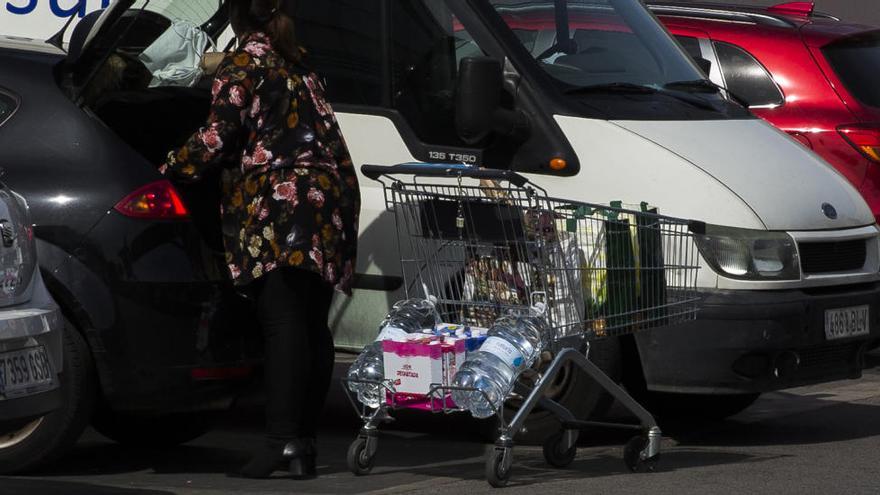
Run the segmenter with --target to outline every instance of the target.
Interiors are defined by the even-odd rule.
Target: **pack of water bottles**
[[[443,408],[443,401],[447,399],[445,394],[437,393],[433,387],[440,386],[445,387],[452,383],[457,370],[466,359],[467,353],[476,349],[485,338],[485,330],[481,330],[481,335],[472,337],[457,337],[445,335],[414,335],[404,341],[396,341],[386,340],[382,342],[383,358],[386,381],[392,390],[386,393],[386,401],[393,406],[426,410]]]
[[[485,418],[495,414],[512,388],[519,373],[532,365],[546,344],[547,322],[544,317],[545,307],[540,303],[534,305],[527,314],[508,313],[498,318],[489,329],[442,322],[434,301],[423,299],[409,299],[395,304],[380,326],[376,340],[365,348],[348,371],[348,386],[362,404],[376,409],[384,402],[395,406],[420,409],[453,408],[469,410],[474,417]]]

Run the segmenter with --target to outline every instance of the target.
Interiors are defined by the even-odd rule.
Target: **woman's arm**
[[[212,104],[207,124],[189,138],[181,148],[171,151],[165,164],[160,167],[160,172],[183,181],[197,181],[208,171],[235,157],[240,151],[241,135],[245,117],[253,99],[254,64],[249,60],[247,64],[237,65],[238,58],[226,62],[219,71],[214,81],[212,91]]]

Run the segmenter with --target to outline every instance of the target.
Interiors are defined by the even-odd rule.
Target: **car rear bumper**
[[[62,397],[61,390],[57,387],[37,394],[0,401],[0,422],[14,420],[33,418],[41,416],[53,411],[62,405]]]
[[[158,414],[227,408],[249,381],[254,366],[259,364],[262,354],[262,343],[250,302],[240,296],[225,275],[217,253],[208,249],[193,223],[135,220],[114,213],[107,216],[90,234],[88,242],[92,247],[69,259],[55,272],[55,282],[72,296],[71,314],[77,326],[84,330],[98,374],[103,397],[113,410]]]
[[[130,283],[126,292],[114,294],[114,303],[122,316],[111,328],[89,332],[89,341],[97,359],[105,370],[102,377],[104,396],[113,408],[118,410],[163,413],[227,409],[250,379],[255,366],[259,364],[262,353],[259,328],[247,318],[251,311],[247,302],[222,283],[194,282],[180,284]]]
[[[63,371],[63,320],[59,309],[46,290],[41,275],[37,272],[34,279],[34,290],[30,302],[21,305],[0,309],[0,354],[40,347],[45,349],[53,374],[52,382],[10,392],[8,396],[4,394],[3,387],[0,385],[0,420],[6,420],[36,417],[52,411],[60,405],[59,381],[57,375]]]
[[[636,337],[649,390],[666,392],[716,394],[764,392],[804,385],[860,377],[864,364],[864,352],[880,344],[880,283],[809,290],[765,291],[708,291],[702,293],[702,305],[696,320],[674,327],[654,330],[640,334]],[[825,337],[825,310],[869,305],[870,335],[831,341]]]

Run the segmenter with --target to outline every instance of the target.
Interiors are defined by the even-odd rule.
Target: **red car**
[[[650,2],[649,6],[689,53],[706,67],[708,62],[710,78],[747,104],[753,112],[791,135],[823,157],[860,190],[876,216],[880,221],[880,28],[843,22],[831,16],[814,11],[814,2],[795,2],[769,7]]]

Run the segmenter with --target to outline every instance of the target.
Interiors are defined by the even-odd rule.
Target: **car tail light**
[[[845,139],[858,150],[872,160],[876,162],[880,162],[880,124],[875,125],[850,125],[842,126],[838,129]]]
[[[181,219],[189,217],[189,212],[171,182],[163,180],[145,185],[128,195],[115,205],[114,209],[125,216],[136,218],[151,219]]]

